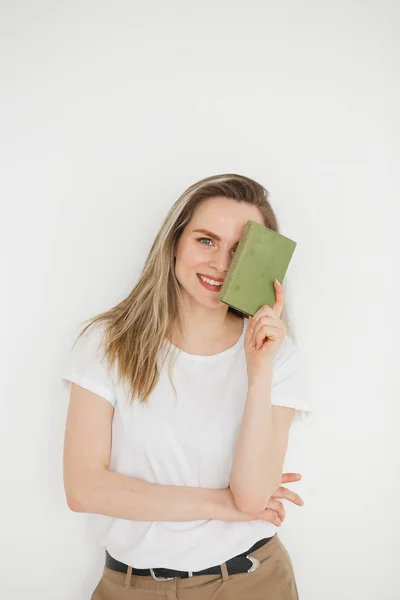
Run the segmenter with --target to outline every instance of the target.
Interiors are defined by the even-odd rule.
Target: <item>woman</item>
[[[106,560],[102,577],[92,595],[92,600],[121,600],[131,598],[155,600],[161,596],[176,600],[237,599],[294,600],[298,595],[291,559],[276,533],[286,513],[277,498],[285,498],[301,506],[303,500],[280,484],[297,480],[299,476],[282,473],[291,422],[306,416],[311,410],[304,392],[297,348],[288,333],[283,287],[275,281],[276,302],[273,307],[263,306],[250,319],[218,300],[218,292],[248,219],[252,219],[278,232],[278,224],[264,187],[247,177],[230,174],[208,177],[189,187],[171,208],[153,244],[138,282],[128,297],[113,308],[91,319],[76,341],[63,379],[72,382],[64,446],[64,484],[70,509],[95,515],[98,543],[106,547]]]

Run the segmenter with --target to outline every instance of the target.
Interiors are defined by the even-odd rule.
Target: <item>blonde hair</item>
[[[247,177],[235,174],[221,174],[205,178],[190,186],[178,199],[170,209],[153,243],[138,281],[127,297],[114,307],[87,320],[89,324],[82,330],[77,339],[90,327],[96,323],[104,324],[104,336],[103,341],[109,369],[117,362],[119,379],[127,381],[130,393],[130,404],[137,396],[140,402],[147,402],[149,396],[158,382],[160,371],[157,359],[166,339],[170,339],[174,326],[183,335],[183,326],[182,297],[174,266],[174,252],[178,241],[185,227],[191,219],[197,206],[201,201],[214,197],[223,197],[257,206],[263,218],[265,226],[275,231],[279,231],[277,219],[268,199],[270,194],[262,185]],[[281,316],[289,335],[294,339],[286,308],[286,293],[285,304]],[[228,310],[243,318],[245,315],[228,306]],[[171,352],[173,347],[169,345],[165,358]],[[169,376],[176,395],[176,390],[169,371]]]

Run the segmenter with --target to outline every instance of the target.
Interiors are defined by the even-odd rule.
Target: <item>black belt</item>
[[[156,580],[163,580],[167,578],[186,578],[197,575],[216,574],[221,574],[221,565],[217,565],[197,572],[185,571],[163,568],[149,569],[151,568],[143,569],[132,568],[132,574],[142,576],[151,576]],[[248,572],[254,571],[259,567],[260,563],[257,558],[247,556],[252,552],[269,542],[274,536],[262,539],[258,541],[248,550],[226,561],[227,570],[229,574]],[[124,573],[127,573],[128,565],[117,560],[110,555],[106,549],[106,566],[110,569]]]

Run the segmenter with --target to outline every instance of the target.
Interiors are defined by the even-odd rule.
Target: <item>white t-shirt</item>
[[[220,489],[228,487],[230,473],[245,406],[247,387],[246,361],[243,343],[248,321],[246,316],[241,337],[235,345],[215,355],[194,355],[181,351],[172,371],[172,377],[179,400],[177,404],[168,376],[169,356],[164,363],[158,384],[148,399],[148,404],[142,404],[136,399],[129,407],[127,391],[116,379],[116,364],[111,372],[101,351],[101,324],[90,328],[78,341],[68,357],[62,379],[74,382],[103,397],[114,406],[110,470],[158,484]],[[233,522],[208,519],[188,522],[160,521],[137,521],[96,515],[95,536],[99,544],[106,547],[110,554],[118,560],[137,568],[161,567],[197,571],[219,564],[251,547],[257,540],[274,535],[280,529],[269,522],[260,520]],[[273,405],[292,407],[296,409],[294,422],[307,416],[311,409],[304,383],[298,349],[292,339],[287,335],[275,358],[271,391],[271,401]],[[165,341],[164,350],[171,343]]]

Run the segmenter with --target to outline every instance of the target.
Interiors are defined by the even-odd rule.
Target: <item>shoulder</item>
[[[104,343],[104,327],[99,326],[97,322],[88,327],[81,329],[74,342],[71,351],[66,358],[62,373],[62,379],[75,383],[107,399],[114,405],[116,404],[116,399],[114,391],[114,371],[109,364]]]
[[[106,329],[105,325],[101,322],[93,322],[81,329],[76,338],[75,343],[78,343],[80,345],[88,345],[93,347],[98,346],[104,345],[105,335],[106,337]]]
[[[105,357],[106,351],[106,346],[105,342],[106,338],[106,326],[101,322],[94,322],[85,327],[78,332],[72,345],[72,352],[73,356],[81,361],[88,361],[92,359],[102,362]]]

